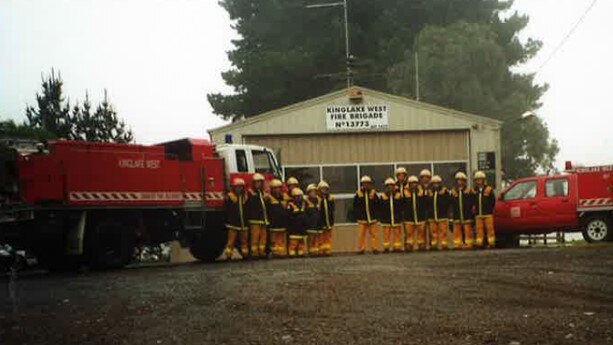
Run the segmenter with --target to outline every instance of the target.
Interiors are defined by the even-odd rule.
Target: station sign
[[[326,108],[326,127],[328,131],[343,131],[366,130],[385,130],[389,128],[389,122],[388,118],[389,112],[389,106],[382,104],[363,104],[358,105],[328,105]]]

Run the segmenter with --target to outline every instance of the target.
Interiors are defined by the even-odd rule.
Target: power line
[[[550,61],[559,51],[570,38],[581,24],[582,24],[589,13],[596,4],[598,0],[593,0],[580,17],[576,24],[571,28],[567,34],[557,46],[549,56],[541,65],[536,72],[537,75]]]

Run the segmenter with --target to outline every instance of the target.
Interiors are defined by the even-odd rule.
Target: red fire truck
[[[138,246],[178,240],[199,260],[212,260],[220,254],[225,242],[223,227],[224,193],[231,178],[242,177],[249,183],[254,172],[263,173],[268,180],[280,176],[279,164],[272,151],[261,146],[226,144],[216,146],[205,140],[183,139],[151,146],[126,144],[55,141],[24,154],[5,147],[0,153],[0,242],[9,243],[14,247],[28,249],[34,252],[40,263],[50,268],[66,268],[85,263],[94,267],[121,267],[129,262]]]
[[[502,192],[497,202],[495,212],[497,232],[503,241],[511,241],[517,244],[519,234],[549,233],[556,231],[564,231],[568,232],[581,231],[586,241],[591,242],[613,241],[613,165],[573,168],[571,162],[566,162],[566,174],[551,176],[543,176],[520,179],[514,182]]]

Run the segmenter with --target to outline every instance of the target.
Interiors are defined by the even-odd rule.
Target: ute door
[[[576,200],[569,197],[569,189],[570,185],[569,176],[557,176],[548,178],[544,181],[544,195],[539,204],[539,208],[542,213],[542,221],[541,225],[544,229],[551,230],[573,227],[577,224]]]
[[[538,223],[539,214],[537,196],[539,181],[536,179],[526,179],[514,183],[501,195],[496,206],[496,219],[497,225],[502,231],[515,232],[521,232],[524,230],[535,229]]]

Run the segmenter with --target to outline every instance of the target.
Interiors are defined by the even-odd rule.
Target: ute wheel
[[[87,239],[87,247],[86,251],[89,265],[94,268],[101,269],[120,268],[126,265],[131,261],[134,251],[136,241],[136,237],[134,232],[118,223],[111,221],[104,221],[93,225],[86,235]]]
[[[204,262],[213,262],[222,254],[226,244],[227,236],[223,223],[223,216],[212,215],[208,215],[206,221],[206,226],[204,230],[194,232],[189,241],[189,246],[191,254],[197,259]]]
[[[519,235],[513,234],[498,234],[496,239],[496,247],[499,248],[517,248],[520,246],[520,242]]]
[[[604,216],[594,216],[587,219],[584,224],[582,232],[584,239],[589,243],[598,243],[607,241],[613,238],[613,235],[610,221]]]

